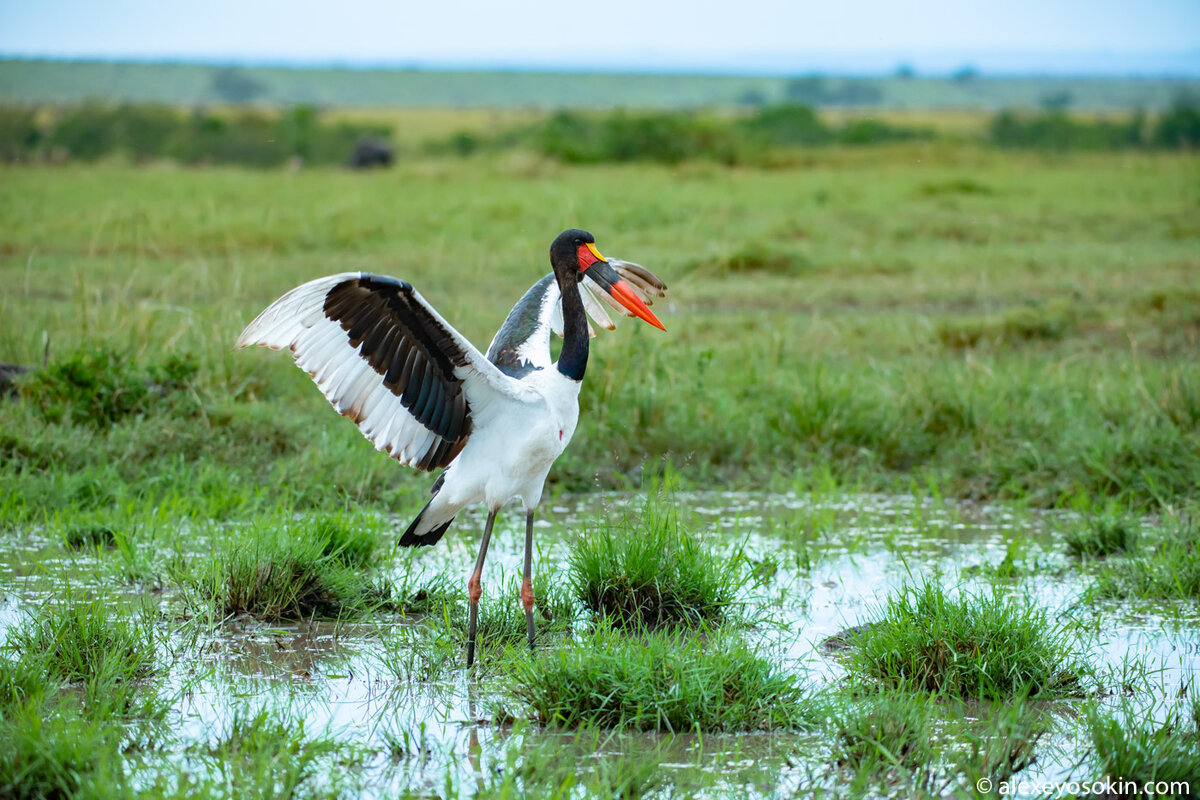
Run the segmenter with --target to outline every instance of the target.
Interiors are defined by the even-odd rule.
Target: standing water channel
[[[818,725],[802,730],[730,733],[569,730],[538,724],[511,690],[498,650],[483,648],[474,676],[463,667],[464,652],[447,668],[421,652],[421,616],[382,611],[341,620],[319,619],[268,623],[246,616],[218,620],[184,613],[169,563],[182,557],[178,541],[140,557],[162,566],[132,580],[108,562],[126,557],[99,546],[73,549],[42,531],[29,529],[0,537],[0,630],[5,640],[69,591],[148,608],[157,638],[156,667],[147,681],[168,706],[157,735],[128,746],[124,764],[135,785],[183,788],[189,780],[221,782],[213,743],[228,738],[230,730],[263,712],[300,736],[324,743],[299,794],[377,797],[588,796],[596,775],[608,775],[631,796],[792,797],[818,791],[850,795],[836,727]],[[679,492],[662,499],[707,549],[742,559],[746,576],[738,596],[737,634],[781,672],[795,676],[815,694],[835,692],[849,680],[843,658],[856,630],[879,618],[887,600],[903,587],[934,581],[952,597],[996,593],[1045,610],[1052,621],[1070,623],[1095,678],[1071,699],[1029,700],[1040,720],[1032,757],[1015,776],[1027,785],[1009,793],[1037,798],[1039,783],[1095,779],[1084,708],[1136,708],[1139,715],[1164,719],[1186,702],[1200,664],[1196,607],[1093,599],[1088,591],[1098,564],[1068,557],[1062,534],[1074,521],[1067,513],[943,501],[921,496]],[[589,530],[629,518],[628,535],[636,535],[645,495],[601,494],[561,498],[545,503],[537,524],[535,569],[566,582],[571,543]],[[407,586],[439,580],[463,593],[484,519],[475,512],[461,517],[438,547],[393,553],[389,581]],[[484,578],[484,605],[515,589],[521,566],[523,515],[511,508],[500,514]],[[966,747],[959,734],[1004,713],[1005,704],[977,703],[945,708],[956,719],[934,727],[945,754]],[[931,764],[921,789],[931,795],[968,796],[974,789],[947,762]],[[881,794],[906,794],[910,784],[884,776],[875,788]],[[211,545],[197,540],[187,557],[201,558]],[[568,636],[545,647],[572,647]],[[387,521],[399,531],[407,519]]]

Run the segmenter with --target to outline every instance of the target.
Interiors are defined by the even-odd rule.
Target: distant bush
[[[855,145],[866,145],[908,140],[933,138],[932,132],[924,129],[895,126],[875,119],[863,118],[848,122],[837,134],[837,141],[842,144]]]
[[[763,108],[743,123],[742,128],[774,145],[813,145],[829,143],[834,139],[834,132],[820,120],[811,106],[795,103],[786,103]]]
[[[42,135],[36,123],[34,109],[22,107],[0,107],[0,157],[5,163],[20,160],[38,147]]]
[[[1127,120],[1113,121],[1102,119],[1088,120],[1072,117],[1061,111],[1049,111],[1028,116],[1009,111],[1002,111],[992,118],[989,128],[991,142],[1002,147],[1026,148],[1052,150],[1100,150],[1136,147],[1144,143],[1145,116],[1139,113]]]
[[[928,137],[931,133],[922,129],[901,128],[873,119],[856,119],[839,128],[824,123],[809,105],[786,103],[762,107],[749,117],[733,120],[709,118],[685,112],[588,114],[563,111],[534,127],[524,138],[493,139],[487,144],[495,150],[530,143],[545,155],[569,163],[594,163],[648,161],[670,164],[701,158],[727,164],[763,163],[774,148],[835,144],[861,145]],[[468,154],[484,143],[473,140],[464,148],[461,134],[430,149],[435,152]]]
[[[0,155],[7,161],[53,158],[91,161],[118,155],[141,161],[167,158],[190,164],[236,164],[258,167],[279,166],[296,157],[309,164],[346,163],[360,139],[386,141],[391,136],[388,126],[323,122],[316,108],[301,105],[281,113],[245,110],[226,115],[199,109],[187,112],[152,104],[109,106],[90,103],[43,115],[41,124],[36,109],[0,108]]]
[[[288,148],[278,133],[277,126],[262,112],[242,111],[231,117],[224,117],[197,110],[187,118],[165,154],[187,164],[210,163],[234,163],[248,166],[263,167],[277,166],[286,162],[289,156]]]
[[[1060,151],[1075,150],[1109,150],[1131,148],[1181,148],[1192,149],[1200,147],[1200,106],[1182,98],[1155,121],[1150,121],[1141,111],[1124,120],[1096,119],[1092,120],[1071,116],[1061,110],[1051,110],[1031,115],[1019,114],[1010,110],[1001,111],[993,117],[989,126],[989,141],[1001,147]]]
[[[221,67],[214,70],[211,76],[210,84],[213,92],[225,102],[236,104],[249,102],[259,97],[265,93],[266,89],[265,85],[245,70],[235,67]]]
[[[819,76],[805,76],[790,80],[786,85],[784,91],[786,98],[793,103],[811,105],[854,106],[876,105],[883,100],[883,91],[873,81],[865,79],[846,79],[832,80]]]
[[[727,125],[702,120],[690,114],[676,113],[633,114],[621,111],[601,116],[593,116],[569,112],[556,113],[540,127],[540,149],[544,154],[569,163],[584,163],[650,161],[672,164],[695,158],[706,158],[726,163],[735,163],[738,159],[738,143]]]
[[[160,361],[142,364],[131,355],[111,348],[97,346],[79,350],[21,379],[20,392],[22,398],[33,405],[46,421],[52,423],[66,422],[106,427],[127,417],[163,410],[183,416],[199,414],[199,403],[192,385],[199,367],[195,357],[168,356]]]
[[[1190,149],[1200,148],[1200,104],[1190,102],[1185,99],[1180,99],[1160,118],[1154,136],[1155,144],[1164,147],[1174,147]]]

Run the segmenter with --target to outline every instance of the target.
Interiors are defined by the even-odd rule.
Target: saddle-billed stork
[[[247,326],[235,344],[290,350],[297,365],[308,373],[336,410],[354,421],[369,441],[401,463],[429,471],[445,468],[432,487],[431,498],[398,540],[402,546],[432,545],[442,537],[461,508],[482,502],[489,511],[473,572],[468,581],[469,607],[467,666],[473,664],[482,571],[496,514],[509,500],[520,498],[527,516],[521,593],[530,648],[534,645],[533,594],[531,580],[533,519],[550,467],[571,440],[578,420],[578,395],[587,364],[591,331],[588,316],[607,329],[614,327],[602,304],[666,330],[648,306],[667,289],[657,275],[636,264],[602,257],[590,232],[569,228],[554,240],[549,251],[553,271],[530,288],[508,315],[485,356],[460,334],[406,281],[367,273],[345,273],[317,279],[284,294]],[[550,331],[564,337],[558,361],[551,364]]]

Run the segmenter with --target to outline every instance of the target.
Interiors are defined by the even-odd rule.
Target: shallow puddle
[[[93,548],[76,553],[35,531],[0,539],[0,631],[8,631],[63,584],[137,595],[157,606],[166,640],[159,679],[163,696],[171,698],[170,739],[158,756],[144,755],[142,766],[153,770],[155,758],[196,760],[196,753],[228,729],[235,715],[271,708],[310,734],[333,737],[340,747],[328,760],[329,774],[353,796],[470,796],[543,771],[581,776],[643,759],[661,796],[790,797],[814,788],[843,789],[828,759],[831,744],[817,734],[676,735],[574,733],[543,729],[520,720],[495,723],[497,707],[512,708],[501,683],[485,667],[475,679],[460,667],[444,673],[396,670],[405,627],[422,623],[389,615],[365,621],[268,624],[242,618],[210,626],[199,620],[181,621],[171,591],[121,589],[106,564],[114,553]],[[1007,592],[1049,610],[1052,618],[1072,616],[1087,622],[1095,634],[1087,644],[1090,661],[1112,677],[1134,662],[1149,676],[1134,692],[1139,706],[1160,717],[1191,688],[1200,665],[1200,636],[1195,608],[1161,609],[1081,602],[1090,574],[1064,555],[1060,516],[993,505],[943,503],[924,498],[872,495],[805,496],[706,492],[671,495],[684,523],[718,550],[743,549],[757,577],[740,599],[754,625],[745,634],[784,668],[818,684],[838,682],[843,675],[836,652],[824,645],[831,636],[870,620],[893,589],[931,575],[963,592],[988,589],[997,582],[978,566],[999,564],[1011,552],[1037,569],[1018,580],[998,581]],[[640,515],[645,497],[608,494],[559,499],[544,506],[537,524],[538,565],[564,576],[569,543],[601,520]],[[1039,744],[1036,762],[1019,774],[1026,781],[1079,779],[1087,747],[1075,715],[1081,700],[1047,704],[1051,731]],[[482,514],[464,514],[438,547],[396,554],[396,578],[448,575],[465,583],[483,523]],[[524,517],[511,508],[499,516],[483,584],[485,605],[520,572]]]

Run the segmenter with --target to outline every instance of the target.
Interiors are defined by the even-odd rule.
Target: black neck
[[[589,351],[588,325],[576,278],[569,276],[559,281],[562,300],[564,331],[563,344],[557,364],[557,369],[564,375],[572,380],[581,381],[586,369]]]

